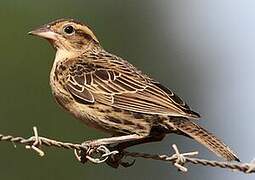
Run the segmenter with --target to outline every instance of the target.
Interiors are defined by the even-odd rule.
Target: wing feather
[[[88,103],[92,103],[96,102],[115,107],[120,109],[149,114],[161,114],[171,116],[183,116],[187,117],[198,118],[200,115],[193,111],[177,96],[169,89],[154,81],[139,71],[126,61],[122,60],[116,61],[117,60],[107,61],[94,60],[90,62],[86,61],[86,65],[77,63],[77,60],[69,69],[69,77],[66,83],[66,89],[74,96]]]

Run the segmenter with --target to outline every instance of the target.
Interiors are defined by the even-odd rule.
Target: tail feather
[[[173,129],[173,127],[175,128],[186,135],[194,139],[198,142],[206,147],[217,155],[224,158],[229,161],[235,160],[236,161],[240,161],[233,151],[227,146],[217,138],[215,136],[208,132],[203,128],[198,125],[187,119],[181,118],[177,118],[179,119],[172,119],[165,125],[169,126],[169,128]]]

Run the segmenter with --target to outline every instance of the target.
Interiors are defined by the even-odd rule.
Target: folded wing
[[[183,101],[175,94],[167,88],[143,74],[126,61],[122,60],[112,60],[111,62],[107,62],[98,60],[87,63],[79,61],[71,66],[68,70],[69,77],[68,77],[65,88],[72,94],[74,98],[78,99],[80,103],[94,103],[96,102],[115,107],[120,109],[148,114],[157,114],[171,116],[181,116],[191,118],[199,118],[199,114],[192,111],[184,101]]]

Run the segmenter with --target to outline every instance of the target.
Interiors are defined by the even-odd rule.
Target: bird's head
[[[77,51],[81,51],[85,50],[93,45],[99,45],[99,41],[98,40],[94,34],[88,26],[72,19],[60,19],[55,21],[54,21],[44,25],[30,32],[29,33],[29,34],[41,37],[46,39],[58,50]]]

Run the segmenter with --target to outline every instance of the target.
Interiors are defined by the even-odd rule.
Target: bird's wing
[[[108,61],[94,60],[90,63],[80,60],[79,61],[75,60],[68,70],[68,77],[64,87],[72,94],[72,96],[81,103],[93,103],[97,102],[124,110],[149,114],[158,114],[170,116],[182,116],[190,118],[200,118],[199,114],[191,110],[188,105],[169,89],[154,81],[139,71],[133,66],[126,61],[122,60],[114,60]]]

